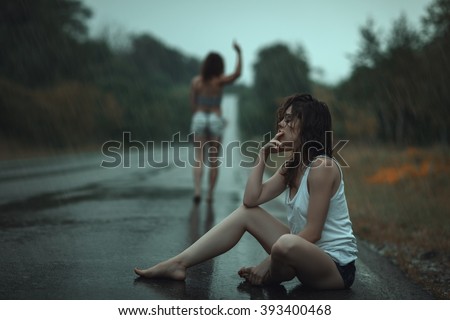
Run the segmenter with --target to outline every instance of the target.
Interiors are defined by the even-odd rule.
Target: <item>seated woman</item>
[[[261,148],[254,167],[249,176],[245,190],[243,204],[189,247],[179,254],[146,270],[134,269],[137,275],[148,278],[167,278],[177,280],[184,280],[188,268],[226,252],[236,245],[246,231],[256,238],[268,254],[267,258],[255,266],[241,268],[237,273],[253,285],[270,284],[277,284],[297,277],[304,285],[319,289],[338,289],[349,288],[354,281],[357,246],[353,232],[344,191],[343,175],[340,166],[332,157],[331,140],[326,137],[332,130],[331,116],[327,105],[306,94],[297,94],[286,98],[278,111],[278,131],[274,138]],[[275,198],[285,190],[288,213],[288,226],[283,223],[258,206]],[[291,156],[270,179],[263,182],[265,162],[271,153],[284,152],[291,151]]]

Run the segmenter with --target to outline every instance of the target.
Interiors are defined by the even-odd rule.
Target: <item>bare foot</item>
[[[177,280],[181,281],[185,280],[186,276],[186,268],[179,263],[175,262],[171,262],[165,261],[154,266],[150,268],[144,270],[136,268],[134,270],[136,274],[142,277],[149,278],[163,278]]]
[[[269,271],[261,278],[256,277],[253,273],[255,267],[242,267],[238,272],[239,276],[244,279],[248,282],[253,285],[274,285],[279,284],[279,282],[273,281],[270,271]]]
[[[249,279],[248,278],[250,275],[252,268],[253,267],[242,267],[238,272],[238,273],[241,278]]]
[[[238,272],[238,273],[240,277],[245,279],[248,282],[253,285],[261,285],[262,283],[262,278],[256,276],[255,272],[254,271],[255,267],[242,267]]]

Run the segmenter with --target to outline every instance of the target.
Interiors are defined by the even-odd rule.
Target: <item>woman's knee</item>
[[[295,255],[298,255],[304,246],[303,245],[304,239],[296,235],[290,234],[285,234],[280,237],[274,244],[271,251],[271,256],[276,259],[286,259],[290,257],[295,250]]]
[[[246,206],[243,204],[242,204],[234,211],[239,214],[251,216],[257,214],[258,210],[260,209],[259,206],[254,207],[250,207]]]
[[[238,216],[247,221],[257,218],[259,213],[260,209],[259,207],[248,207],[242,204],[233,212],[233,214]]]

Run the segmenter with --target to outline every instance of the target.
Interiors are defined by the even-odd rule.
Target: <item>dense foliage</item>
[[[295,53],[287,46],[283,44],[274,44],[260,50],[257,61],[254,66],[255,75],[255,79],[253,87],[242,90],[240,108],[241,112],[240,123],[242,132],[247,136],[259,135],[264,134],[270,131],[275,127],[274,116],[282,98],[296,92],[309,92],[311,89],[311,81],[309,78],[309,66],[303,50],[300,46]]]
[[[188,94],[190,80],[199,70],[199,61],[171,48],[149,34],[131,35],[127,40],[128,46],[116,49],[107,37],[93,39],[88,37],[86,22],[92,12],[77,0],[5,0],[0,2],[0,36],[2,49],[0,55],[0,139],[16,142],[20,144],[58,147],[93,144],[120,137],[123,131],[131,131],[133,139],[148,140],[168,139],[178,131],[188,133],[190,113]],[[311,92],[328,103],[335,119],[335,130],[346,138],[391,143],[398,145],[448,143],[448,125],[450,121],[450,93],[447,87],[450,80],[450,66],[447,55],[450,50],[450,0],[435,0],[425,12],[420,30],[412,27],[405,16],[400,16],[385,37],[381,37],[374,21],[369,21],[361,29],[360,49],[352,57],[353,69],[349,77],[333,88],[313,82],[310,77],[310,67],[302,47],[294,49],[282,43],[272,44],[261,49],[254,65],[254,85],[235,87],[235,92],[240,94],[240,123],[242,131],[246,136],[259,136],[272,130],[274,126],[273,116],[281,98],[295,92]]]
[[[162,42],[147,34],[131,35],[129,48],[114,50],[108,39],[90,39],[87,35],[86,21],[92,13],[77,0],[5,0],[0,3],[0,38],[2,42],[0,53],[0,137],[24,144],[56,147],[93,144],[121,136],[123,131],[131,131],[133,139],[148,140],[169,139],[171,135],[179,131],[187,133],[190,110],[188,96],[189,79],[199,70],[199,61],[166,46]]]
[[[377,141],[393,143],[398,145],[448,143],[449,136],[448,129],[450,122],[450,94],[448,88],[450,77],[450,66],[447,54],[450,50],[450,0],[436,0],[429,7],[423,19],[422,31],[417,30],[410,26],[405,15],[395,21],[387,38],[382,39],[375,27],[375,23],[371,21],[361,28],[361,38],[360,49],[353,58],[353,71],[350,77],[336,87],[337,105],[343,112],[342,121],[347,122],[348,134],[355,138],[370,138]]]

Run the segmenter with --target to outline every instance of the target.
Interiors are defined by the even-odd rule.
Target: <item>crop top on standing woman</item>
[[[198,95],[196,98],[196,103],[197,105],[211,108],[213,107],[220,106],[221,104],[222,96],[220,95],[214,96],[210,96]]]

